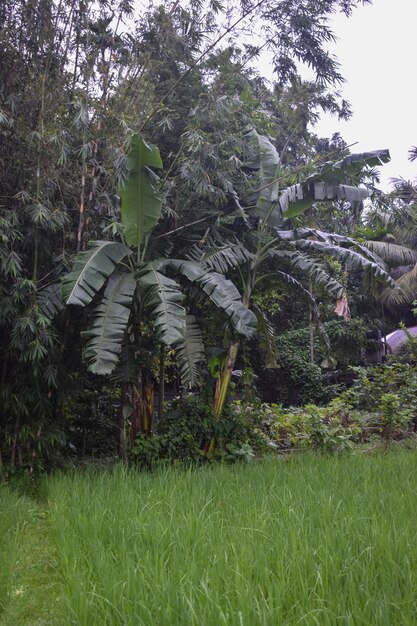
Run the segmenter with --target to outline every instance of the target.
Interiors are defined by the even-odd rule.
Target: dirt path
[[[9,599],[4,612],[0,616],[0,626],[67,626],[68,622],[64,616],[59,567],[48,521],[48,513],[43,506],[34,502],[28,520],[24,525],[16,540],[16,548],[12,557]]]

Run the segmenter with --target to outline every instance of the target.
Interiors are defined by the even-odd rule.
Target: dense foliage
[[[131,2],[15,0],[0,9],[0,465],[8,474],[18,467],[34,471],[72,458],[98,454],[124,456],[130,448],[138,460],[156,457],[195,459],[212,454],[217,441],[217,455],[245,456],[255,437],[251,423],[243,423],[227,407],[234,370],[243,372],[235,392],[251,402],[255,397],[281,404],[323,403],[338,394],[346,367],[361,364],[367,327],[388,329],[407,317],[414,296],[415,241],[404,234],[414,225],[415,195],[399,184],[392,199],[373,194],[373,211],[364,212],[364,200],[372,193],[377,177],[374,167],[390,159],[387,150],[351,155],[342,137],[319,138],[310,130],[322,110],[347,119],[350,107],[341,95],[338,65],[325,46],[333,37],[327,18],[336,10],[347,14],[368,0],[294,0],[243,2],[227,8],[217,2],[151,5],[139,17]],[[187,409],[181,418],[166,410],[164,397],[215,388],[202,410]],[[257,71],[257,58],[268,53],[277,79],[271,86]],[[346,294],[359,322],[335,321],[335,300],[347,319]],[[263,42],[255,46],[247,28],[255,18]],[[182,450],[186,421],[192,422],[190,446]],[[317,79],[303,80],[299,63],[309,66]],[[156,438],[154,417],[157,398],[159,418]]]

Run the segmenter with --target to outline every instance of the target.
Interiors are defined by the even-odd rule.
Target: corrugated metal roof
[[[394,354],[398,352],[401,347],[407,340],[407,335],[405,331],[401,329],[399,329],[386,336],[386,341],[388,348],[388,352]],[[417,335],[417,326],[407,328],[407,331],[410,335],[415,336]]]

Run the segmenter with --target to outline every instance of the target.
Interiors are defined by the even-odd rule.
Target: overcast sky
[[[342,88],[344,97],[351,102],[353,117],[347,122],[340,122],[330,116],[324,116],[314,130],[321,136],[329,136],[337,130],[348,143],[359,142],[352,150],[356,152],[384,148],[390,148],[391,163],[380,168],[382,188],[388,189],[390,178],[401,176],[408,180],[417,179],[417,162],[408,162],[408,150],[417,143],[417,0],[374,0],[374,4],[356,9],[349,19],[339,15],[332,20],[333,29],[339,40],[333,49],[341,64],[341,73],[347,79]]]

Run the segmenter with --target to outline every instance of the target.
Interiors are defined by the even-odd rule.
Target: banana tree
[[[389,308],[412,304],[416,297],[417,291],[417,248],[416,244],[417,206],[416,202],[417,190],[411,183],[404,181],[396,181],[393,193],[382,198],[381,203],[376,205],[367,215],[367,222],[365,226],[358,229],[358,235],[364,240],[364,244],[387,265],[391,274],[400,290],[387,288],[381,295],[381,302]]]
[[[337,200],[360,203],[370,195],[367,189],[344,184],[356,176],[365,166],[372,166],[389,161],[389,152],[385,150],[349,155],[335,162],[327,162],[303,181],[286,188],[279,188],[282,177],[280,157],[270,140],[251,129],[246,136],[249,157],[245,166],[258,172],[255,207],[245,210],[257,218],[257,227],[250,235],[254,246],[249,252],[243,245],[227,244],[220,246],[213,245],[199,256],[195,250],[193,257],[214,270],[227,265],[239,268],[242,283],[243,303],[246,308],[251,307],[252,293],[266,276],[262,268],[268,263],[277,278],[298,287],[314,311],[316,306],[310,290],[304,285],[300,275],[305,276],[309,284],[319,284],[339,301],[344,297],[344,286],[329,275],[321,260],[328,255],[341,261],[347,270],[365,269],[381,281],[393,287],[393,282],[380,258],[351,238],[311,229],[281,230],[286,220],[300,215],[316,201]],[[215,421],[220,419],[240,345],[240,338],[235,336],[230,342],[221,373],[217,379],[214,401],[213,416]],[[259,328],[267,339],[272,333],[256,308]],[[211,441],[209,453],[214,448],[214,440]]]
[[[101,375],[110,375],[119,366],[119,373],[128,386],[125,395],[129,400],[132,444],[140,431],[151,435],[153,409],[152,394],[146,370],[140,366],[142,347],[141,326],[145,320],[152,326],[154,335],[162,345],[176,349],[180,373],[185,384],[194,383],[200,361],[204,360],[204,348],[195,317],[187,314],[184,302],[187,285],[191,285],[201,293],[210,304],[217,308],[239,336],[251,337],[256,329],[256,317],[243,303],[237,287],[221,273],[191,259],[153,258],[150,243],[153,231],[161,216],[162,198],[157,188],[158,180],[155,171],[163,167],[157,146],[148,145],[140,135],[133,135],[128,156],[127,179],[121,189],[121,220],[123,227],[124,242],[92,241],[87,250],[78,254],[71,272],[64,277],[62,285],[63,300],[69,306],[94,306],[92,325],[83,334],[86,340],[83,356],[91,372]]]

